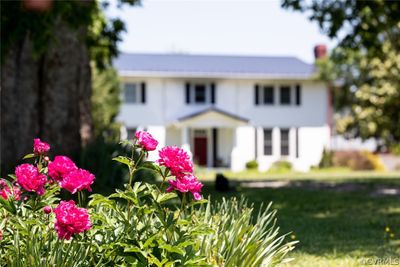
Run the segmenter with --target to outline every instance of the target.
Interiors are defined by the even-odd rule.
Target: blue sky
[[[270,0],[239,0],[233,1],[219,0],[144,0],[142,6],[134,7],[124,6],[120,11],[112,5],[107,12],[107,16],[119,16],[125,21],[127,30],[119,47],[122,52],[173,53],[207,54],[258,55],[281,56],[295,56],[309,63],[314,62],[313,49],[315,44],[327,44],[329,49],[335,46],[335,40],[331,40],[322,33],[315,22],[310,22],[305,14],[285,10],[280,7],[280,1]]]

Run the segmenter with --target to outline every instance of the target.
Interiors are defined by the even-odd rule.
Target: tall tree
[[[85,144],[91,140],[93,127],[90,102],[91,92],[91,75],[90,60],[93,59],[100,68],[109,65],[113,56],[117,56],[117,43],[124,28],[123,22],[117,18],[106,20],[102,13],[102,8],[108,4],[95,1],[50,1],[24,0],[22,1],[1,1],[1,10],[1,144],[0,164],[2,172],[8,171],[24,152],[31,148],[33,137],[41,137],[55,147],[54,153],[76,155]],[[119,4],[125,3],[136,4],[137,0],[120,0]]]
[[[320,27],[329,37],[338,39],[338,45],[332,52],[329,59],[319,63],[321,71],[320,76],[327,80],[338,80],[341,85],[335,91],[336,107],[342,116],[337,122],[337,130],[351,137],[358,136],[364,138],[375,137],[388,147],[397,147],[400,143],[400,114],[399,110],[400,104],[400,2],[379,0],[361,1],[354,0],[342,1],[314,0],[310,1],[300,0],[283,0],[282,7],[308,13],[310,20],[317,21]]]

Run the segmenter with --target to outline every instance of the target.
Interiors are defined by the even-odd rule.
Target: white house
[[[209,167],[228,167],[235,171],[244,170],[246,162],[256,159],[259,163],[259,170],[267,170],[275,161],[284,160],[291,162],[294,168],[301,171],[307,171],[310,167],[319,163],[324,147],[329,146],[330,134],[329,120],[330,114],[329,96],[327,88],[324,84],[313,80],[314,65],[305,63],[294,57],[211,56],[205,55],[160,54],[122,54],[114,63],[124,84],[122,108],[117,119],[125,125],[128,137],[132,136],[137,129],[146,129],[160,142],[160,148],[167,145],[176,145],[188,150],[197,164]],[[156,158],[158,153],[154,152],[151,156]]]

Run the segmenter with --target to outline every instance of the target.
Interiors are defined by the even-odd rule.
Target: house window
[[[264,104],[274,104],[274,87],[270,86],[266,86],[263,88],[264,98],[263,100]]]
[[[272,129],[264,129],[264,155],[272,155]]]
[[[214,104],[216,101],[215,97],[216,91],[215,93],[216,88],[214,83],[208,84],[196,83],[192,84],[190,83],[186,83],[185,88],[185,102],[188,104],[210,104],[208,103]]]
[[[125,83],[124,86],[124,99],[125,103],[133,103],[131,104],[145,103],[146,101],[146,85],[143,81],[142,83]]]
[[[196,84],[195,87],[195,103],[205,103],[206,101],[206,86],[202,84]]]
[[[281,129],[281,155],[284,156],[288,156],[289,154],[289,129]]]
[[[264,86],[256,85],[255,86],[255,104],[258,105],[273,105],[274,103],[274,87],[269,85]]]
[[[290,105],[291,103],[291,87],[289,86],[281,86],[280,89],[280,104],[283,105]]]

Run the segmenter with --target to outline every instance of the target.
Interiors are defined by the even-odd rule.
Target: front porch
[[[248,120],[214,108],[209,108],[207,110],[186,116],[173,123],[166,128],[166,145],[179,145],[191,155],[195,164],[209,168],[232,168],[232,155],[237,145],[237,128],[248,124]]]

